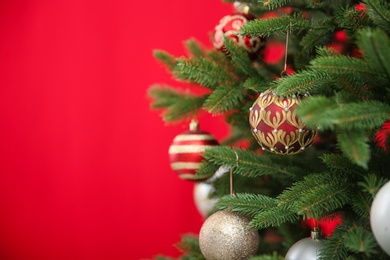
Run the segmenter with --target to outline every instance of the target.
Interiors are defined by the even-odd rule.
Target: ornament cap
[[[311,238],[314,240],[321,240],[322,236],[321,235],[321,231],[319,227],[314,227],[314,229],[315,230],[311,231]]]
[[[250,8],[248,4],[239,2],[240,1],[235,1],[233,5],[234,5],[234,8],[238,11],[236,12],[247,14],[249,14],[250,10]]]
[[[199,129],[199,124],[197,120],[193,119],[192,119],[189,125],[190,132],[191,131],[198,131]]]

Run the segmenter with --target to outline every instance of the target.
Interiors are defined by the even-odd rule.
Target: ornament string
[[[285,75],[286,73],[287,75],[287,59],[288,53],[289,37],[290,36],[292,29],[292,23],[290,19],[290,21],[289,28],[287,29],[286,36],[285,48],[284,61],[284,68],[282,72],[281,71],[281,76]]]
[[[234,196],[233,185],[233,167],[230,167],[230,195],[233,196]],[[235,150],[234,152],[236,156],[236,166],[238,169],[238,162],[239,158],[237,153]]]

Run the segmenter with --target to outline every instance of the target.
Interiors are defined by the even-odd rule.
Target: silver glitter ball
[[[243,260],[255,255],[259,245],[259,236],[257,230],[252,230],[247,227],[250,221],[250,219],[246,217],[230,211],[218,211],[206,219],[200,231],[199,237],[199,241],[201,252],[207,260]]]

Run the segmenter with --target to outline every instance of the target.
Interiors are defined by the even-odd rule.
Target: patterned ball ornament
[[[390,203],[389,199],[390,195],[390,182],[388,182],[379,190],[375,197],[371,206],[370,215],[370,222],[372,231],[376,240],[382,249],[390,256],[390,224],[389,220],[390,212]]]
[[[248,14],[242,13],[234,13],[236,14],[227,15],[222,18],[216,26],[214,32],[213,39],[212,37],[214,47],[226,53],[226,49],[224,43],[224,37],[230,39],[239,46],[243,47],[248,53],[253,54],[258,52],[265,44],[264,39],[259,37],[243,36],[238,34],[241,27],[249,21],[256,18]]]
[[[293,245],[288,251],[285,257],[286,260],[316,260],[320,258],[320,253],[323,246],[323,241],[320,237],[320,233],[318,229],[316,229],[311,233],[311,237],[305,238],[300,240]]]
[[[270,90],[265,91],[267,92],[261,93],[250,109],[249,121],[251,126],[251,132],[263,150],[266,150],[276,154],[296,154],[301,152],[309,146],[311,145],[317,135],[318,131],[306,128],[304,123],[299,120],[294,110],[301,99],[297,97],[285,97],[277,96]]]
[[[208,260],[245,260],[256,254],[259,244],[259,235],[257,230],[252,230],[247,227],[250,221],[251,220],[246,217],[233,212],[225,211],[218,211],[207,218],[201,228],[199,236],[199,243],[202,254]]]
[[[169,149],[169,155],[170,163],[172,170],[176,172],[178,176],[182,179],[188,180],[195,181],[195,175],[196,171],[200,166],[201,162],[203,159],[202,155],[204,151],[208,148],[218,145],[217,140],[213,136],[206,132],[200,130],[197,122],[193,120],[190,124],[190,130],[176,136],[173,141]]]

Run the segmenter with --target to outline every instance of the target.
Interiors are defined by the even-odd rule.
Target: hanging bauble
[[[252,134],[263,149],[278,154],[295,154],[299,153],[311,145],[317,135],[318,131],[306,128],[304,123],[299,120],[295,112],[295,109],[300,100],[300,97],[287,97],[277,96],[270,90],[265,91],[267,92],[261,93],[250,109],[250,113],[249,120],[251,127]]]
[[[321,250],[323,245],[323,241],[320,237],[320,233],[318,229],[316,229],[311,233],[311,237],[305,238],[300,240],[293,245],[288,251],[285,257],[286,260],[315,260],[319,259]]]
[[[222,51],[226,53],[226,49],[224,43],[224,38],[228,38],[232,40],[238,45],[242,47],[249,53],[256,53],[265,45],[264,38],[247,36],[242,36],[238,34],[241,27],[249,21],[256,18],[248,14],[242,13],[234,13],[236,14],[227,15],[222,18],[217,26],[215,27],[213,39],[213,44],[215,48]]]
[[[199,243],[202,254],[208,260],[242,260],[247,259],[256,254],[259,244],[259,235],[257,230],[252,230],[247,227],[250,221],[251,220],[246,217],[233,212],[225,211],[218,211],[207,218],[200,230],[199,239]]]
[[[389,202],[390,194],[390,182],[388,182],[378,191],[375,197],[371,206],[370,215],[370,222],[372,231],[376,240],[382,249],[390,256],[390,224],[389,220],[390,212],[390,200]]]
[[[200,214],[205,218],[208,216],[214,207],[218,200],[219,199],[211,197],[213,190],[214,192],[214,188],[211,184],[203,182],[197,182],[199,183],[195,183],[194,188],[194,194],[193,192],[195,205]]]
[[[206,132],[199,130],[199,126],[197,122],[193,120],[190,124],[190,130],[176,136],[173,141],[169,149],[169,156],[171,167],[178,175],[182,179],[191,180],[195,180],[195,175],[196,171],[200,166],[200,164],[203,159],[202,155],[205,150],[210,147],[218,145],[217,140],[213,136]]]

